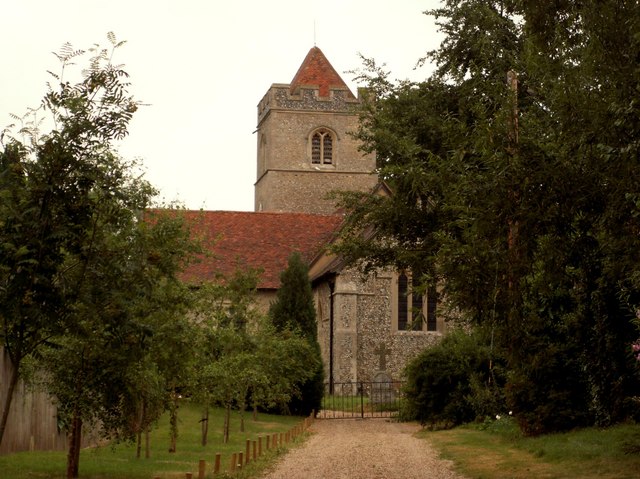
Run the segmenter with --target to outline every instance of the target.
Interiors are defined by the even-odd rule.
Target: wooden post
[[[269,450],[271,446],[270,443],[271,436],[269,435],[267,435],[266,438],[266,450]]]
[[[205,479],[205,474],[206,464],[205,460],[201,460],[203,459],[199,460],[199,468],[198,479]]]
[[[237,465],[237,453],[233,453],[231,459],[230,470],[231,472],[235,472]]]
[[[262,436],[259,436],[258,439],[258,456],[261,457],[262,453]]]
[[[220,453],[216,453],[215,457],[214,466],[214,475],[219,473],[220,471],[221,455]]]
[[[282,433],[279,434],[279,439],[278,443],[281,447],[283,444],[284,434]]]
[[[187,472],[186,474],[185,472],[185,478],[188,479],[192,479],[192,474],[191,472]]]
[[[246,440],[245,455],[245,464],[247,464],[250,462],[250,458],[251,440],[249,439]]]
[[[243,452],[239,452],[238,455],[237,460],[238,458],[238,469],[242,469],[244,463]]]
[[[252,457],[254,461],[257,459],[257,442],[258,441],[254,440],[252,442]]]

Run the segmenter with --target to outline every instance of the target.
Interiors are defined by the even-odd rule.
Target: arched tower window
[[[311,163],[318,165],[332,165],[334,162],[333,148],[334,144],[334,134],[329,130],[324,127],[313,132],[311,136]]]

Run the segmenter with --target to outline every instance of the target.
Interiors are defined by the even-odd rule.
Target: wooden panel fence
[[[15,390],[8,418],[7,426],[0,449],[0,454],[5,454],[13,452],[33,450],[64,450],[66,446],[66,434],[58,430],[57,419],[57,410],[47,393],[30,391],[20,379]],[[0,404],[3,408],[7,398],[8,387],[13,366],[6,351],[0,346]]]

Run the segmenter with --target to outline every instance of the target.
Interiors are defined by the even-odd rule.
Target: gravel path
[[[262,479],[419,479],[423,478],[436,479],[464,479],[464,477],[454,472],[449,461],[438,458],[436,452],[427,441],[416,438],[414,434],[419,430],[419,425],[393,422],[382,419],[360,419],[328,420],[316,420],[311,429],[312,435],[302,446],[290,450]]]

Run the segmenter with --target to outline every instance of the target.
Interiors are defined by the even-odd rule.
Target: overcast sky
[[[430,69],[414,70],[415,63],[427,51],[437,47],[441,39],[432,19],[421,12],[438,6],[438,0],[241,0],[237,1],[191,0],[0,0],[0,44],[2,48],[0,83],[0,128],[12,122],[9,113],[22,115],[28,107],[38,106],[50,78],[46,70],[58,71],[58,62],[52,53],[69,41],[74,47],[85,49],[95,43],[107,46],[106,32],[113,31],[118,39],[128,41],[118,52],[116,62],[123,63],[131,76],[132,92],[138,100],[150,104],[137,112],[129,128],[130,135],[120,147],[122,156],[142,159],[148,181],[161,190],[161,198],[180,201],[190,209],[252,211],[256,170],[256,106],[272,83],[289,83],[311,47],[318,45],[355,94],[356,88],[348,71],[360,67],[359,53],[386,65],[394,78],[424,79]]]

